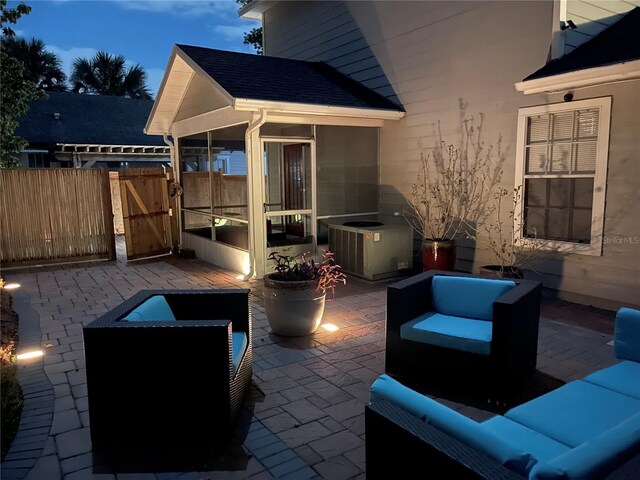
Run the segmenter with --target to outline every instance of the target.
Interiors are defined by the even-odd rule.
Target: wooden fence
[[[1,169],[0,174],[0,257],[3,266],[24,265],[90,259],[115,258],[115,248],[109,176],[105,169]]]
[[[112,207],[114,223],[114,231],[116,235],[124,235],[125,232],[124,225],[119,177],[119,172],[115,171],[109,172]]]

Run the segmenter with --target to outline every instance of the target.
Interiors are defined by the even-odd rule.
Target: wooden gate
[[[120,187],[127,256],[129,260],[169,253],[174,242],[172,236],[177,242],[175,227],[172,234],[172,221],[177,217],[171,217],[171,207],[175,213],[175,206],[168,194],[168,183],[171,179],[171,173],[166,174],[162,168],[131,168],[120,171]]]

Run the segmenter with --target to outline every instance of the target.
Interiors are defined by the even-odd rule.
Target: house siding
[[[618,20],[627,12],[640,5],[640,0],[610,0],[604,1],[566,0],[566,20],[572,20],[578,28],[576,30],[564,30],[564,54],[568,53],[578,46],[592,38],[599,33]]]
[[[501,138],[504,155],[502,183],[507,189],[514,186],[518,108],[561,101],[565,92],[554,95],[525,95],[515,90],[514,84],[545,64],[550,50],[554,8],[553,1],[497,2],[382,2],[331,3],[331,11],[319,16],[322,5],[302,2],[284,2],[268,11],[264,19],[269,53],[305,60],[323,60],[373,88],[384,88],[396,95],[406,110],[406,118],[396,122],[386,122],[380,131],[380,182],[379,209],[385,219],[396,218],[406,207],[407,186],[417,175],[421,153],[428,154],[438,143],[437,124],[447,144],[458,144],[461,138],[459,100],[467,104],[467,116],[484,114],[483,138],[486,146],[493,145]],[[639,304],[640,258],[637,245],[606,243],[602,257],[569,255],[537,265],[536,269],[547,287],[559,289],[560,295],[608,308]],[[622,204],[638,191],[638,163],[634,161],[631,152],[640,150],[640,145],[628,125],[633,125],[632,114],[638,111],[638,101],[631,92],[638,84],[630,84],[577,90],[574,99],[613,95],[613,117],[610,140],[611,147],[605,226],[605,234],[632,237],[639,234],[637,202]],[[482,264],[495,263],[487,250],[475,247],[468,241],[462,241],[458,253],[457,269],[476,271]],[[352,32],[343,45],[331,32],[331,25],[339,23],[338,18],[358,27],[358,36]],[[351,73],[354,64],[365,61],[378,66],[386,81],[377,85],[375,79],[363,76],[366,70]],[[360,45],[365,44],[373,57],[364,56],[362,47],[345,54],[356,36]],[[312,44],[324,45],[329,37],[336,40],[331,47],[313,49]],[[296,37],[300,24],[307,24],[304,36]],[[332,48],[340,50],[339,64]]]

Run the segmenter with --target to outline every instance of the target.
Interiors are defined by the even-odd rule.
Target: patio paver
[[[369,284],[355,280],[327,305],[324,321],[340,327],[336,332],[321,330],[312,336],[288,339],[271,335],[263,308],[261,283],[237,280],[234,275],[200,261],[168,258],[149,262],[99,264],[6,274],[7,279],[21,283],[21,293],[14,296],[22,326],[33,331],[20,340],[45,345],[45,359],[20,368],[20,378],[28,394],[19,433],[2,468],[4,478],[75,478],[116,479],[287,478],[364,478],[364,410],[370,384],[384,369],[384,326],[386,293],[384,284]],[[126,474],[92,473],[82,335],[82,327],[141,289],[247,288],[252,288],[252,304],[254,319],[254,382],[244,419],[244,446],[252,454],[243,470],[149,474]],[[568,381],[617,362],[610,344],[612,333],[602,331],[607,319],[598,322],[598,331],[542,317],[540,327],[538,370]],[[475,419],[486,418],[492,414],[455,403],[454,408]],[[581,306],[577,311],[588,315],[590,311]]]

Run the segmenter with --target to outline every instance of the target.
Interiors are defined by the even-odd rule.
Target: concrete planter
[[[302,281],[296,282],[275,280],[271,277],[275,274],[269,274],[264,277],[264,302],[267,318],[273,333],[284,336],[302,336],[314,333],[320,325],[324,310],[326,294],[316,291],[317,280]]]

